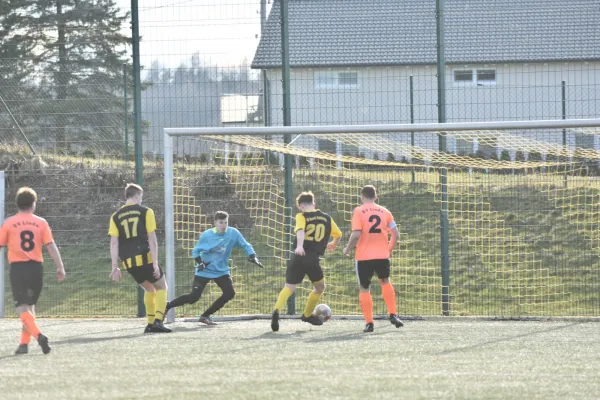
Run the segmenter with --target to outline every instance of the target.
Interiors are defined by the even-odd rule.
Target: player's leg
[[[20,311],[27,310],[17,308],[25,301],[27,288],[26,288],[24,278],[20,277],[24,272],[17,270],[18,266],[16,265],[11,265],[9,274],[12,293],[17,314],[20,316]],[[28,353],[28,346],[31,339],[31,335],[24,325],[22,325],[21,335],[19,343],[19,346],[15,352],[15,354],[24,354]]]
[[[168,293],[168,287],[163,270],[159,267],[160,272],[160,276],[157,280],[152,273],[149,281],[152,285],[156,291],[155,304],[156,309],[155,312],[156,316],[155,321],[157,320],[164,321],[164,317],[166,312],[167,299]]]
[[[25,263],[18,263],[11,265],[10,276],[11,284],[16,311],[22,323],[25,330],[36,339],[41,347],[44,354],[48,354],[51,350],[46,336],[42,334],[36,322],[34,311],[34,307],[38,300],[43,286],[43,267],[41,263],[33,262],[27,262]]]
[[[370,285],[374,270],[370,260],[365,261],[356,261],[356,272],[359,285],[359,299],[360,305],[366,324],[363,332],[373,332],[374,328],[373,312],[372,311],[373,303],[370,291]]]
[[[194,276],[194,279],[191,292],[180,296],[167,303],[167,311],[173,308],[182,306],[188,304],[194,304],[200,299],[203,292],[206,286],[211,279],[197,276]]]
[[[201,315],[199,321],[205,323],[209,325],[216,325],[215,321],[212,321],[210,317],[224,306],[228,302],[234,298],[235,294],[232,278],[228,275],[225,275],[212,280],[218,285],[222,292],[222,295],[214,301],[212,305]]]
[[[156,306],[155,308],[156,291],[153,285],[149,282],[146,279],[149,273],[148,268],[144,266],[130,268],[126,269],[129,274],[144,291],[144,303],[146,312],[147,322],[144,333],[149,333],[152,331],[152,327],[155,320],[155,314]]]
[[[303,278],[304,278],[305,272],[302,267],[302,261],[304,257],[293,254],[290,260],[288,260],[286,270],[286,282],[283,289],[280,292],[272,313],[271,324],[272,331],[277,332],[279,329],[279,324],[280,314],[282,309],[294,292],[297,284],[301,283]]]
[[[379,263],[375,268],[381,285],[382,295],[387,307],[390,322],[398,328],[403,327],[403,322],[398,318],[397,313],[396,299],[395,290],[389,279],[390,273],[390,264],[389,260],[375,260]]]
[[[285,283],[284,287],[279,294],[272,313],[271,321],[271,325],[272,331],[277,332],[279,329],[279,325],[280,313],[283,307],[294,292],[296,287],[296,284]]]
[[[23,354],[27,354],[28,352],[28,346],[31,340],[31,335],[27,329],[23,326],[22,327],[21,334],[20,336],[19,345],[16,351],[15,352],[16,355]]]
[[[306,260],[310,263],[306,269],[306,273],[313,284],[314,288],[308,296],[306,305],[302,317],[301,316],[302,321],[310,323],[314,325],[322,325],[323,323],[320,319],[313,315],[313,312],[325,288],[324,276],[318,256],[316,254]]]
[[[146,313],[147,321],[147,325],[145,329],[144,333],[149,333],[152,331],[152,327],[156,318],[156,307],[155,303],[156,297],[156,291],[153,285],[146,281],[144,281],[138,284],[142,287],[144,291],[144,302]]]
[[[166,306],[166,282],[164,282],[164,275],[162,269],[160,271],[161,276],[158,280],[154,276],[153,264],[147,264],[142,266],[130,268],[127,271],[144,290],[144,301],[146,308],[148,323],[143,333],[168,333],[172,331],[163,325],[164,310]],[[148,322],[153,319],[152,323]]]

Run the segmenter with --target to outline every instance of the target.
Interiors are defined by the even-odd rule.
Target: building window
[[[358,73],[354,71],[347,71],[343,72],[333,71],[315,71],[314,76],[315,88],[319,89],[332,88],[354,88],[358,87]]]
[[[492,69],[479,69],[475,70],[469,69],[462,70],[454,70],[454,81],[456,84],[467,85],[496,85],[496,70]]]
[[[495,83],[496,81],[496,71],[494,70],[477,70],[477,83],[480,84],[486,84]]]
[[[472,83],[473,81],[473,70],[455,70],[454,73],[454,78],[455,82],[460,83]]]

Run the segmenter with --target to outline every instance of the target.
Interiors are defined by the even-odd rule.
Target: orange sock
[[[373,306],[372,298],[370,292],[360,292],[359,296],[361,309],[363,313],[366,323],[373,323],[373,319],[372,304]]]
[[[22,322],[25,329],[33,336],[37,339],[40,333],[40,331],[35,321],[35,318],[31,312],[27,311],[20,314],[20,318]]]
[[[383,297],[387,307],[389,314],[397,314],[396,301],[395,291],[393,285],[389,282],[381,285]]]
[[[21,345],[25,344],[29,344],[31,339],[31,335],[28,330],[24,327],[23,326],[21,333],[20,341],[19,344]]]

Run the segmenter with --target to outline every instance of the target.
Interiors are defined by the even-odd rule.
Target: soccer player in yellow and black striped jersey
[[[172,331],[163,325],[164,315],[167,302],[167,286],[163,272],[158,263],[158,245],[156,235],[156,223],[153,210],[141,205],[144,190],[138,185],[130,183],[125,188],[126,203],[116,212],[110,218],[109,236],[111,237],[110,250],[112,262],[112,269],[110,278],[118,282],[122,276],[118,261],[145,291],[144,302],[146,309],[148,324],[144,332],[168,333]]]
[[[282,308],[295,289],[297,284],[301,283],[306,274],[314,286],[313,291],[309,294],[304,312],[301,319],[313,325],[322,325],[322,321],[312,314],[325,288],[324,276],[320,263],[320,258],[324,253],[326,249],[331,252],[335,249],[342,236],[340,229],[329,215],[315,208],[315,199],[312,192],[303,192],[296,199],[298,208],[301,212],[296,215],[295,231],[296,235],[294,246],[295,251],[288,263],[286,274],[286,283],[279,295],[272,314],[271,327],[274,332],[279,331],[279,316]],[[334,238],[330,243],[329,237]]]

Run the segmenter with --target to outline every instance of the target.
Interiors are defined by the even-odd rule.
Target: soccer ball
[[[332,313],[330,308],[328,305],[324,304],[320,304],[315,307],[313,314],[314,315],[322,321],[324,322],[328,321],[331,317]]]

